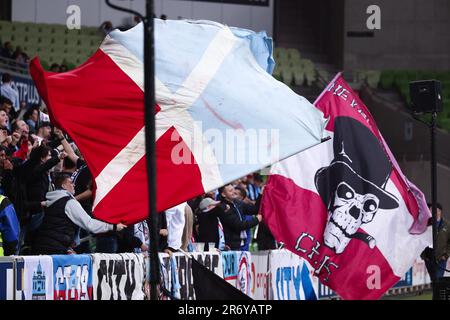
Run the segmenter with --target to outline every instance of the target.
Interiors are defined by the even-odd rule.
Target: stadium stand
[[[37,55],[41,58],[44,67],[52,64],[65,62],[70,69],[82,63],[95,52],[102,40],[95,27],[84,27],[79,30],[68,30],[65,25],[51,24],[41,24],[5,21],[0,21],[0,39],[3,44],[8,41],[12,43],[14,48],[20,46],[25,53],[30,57]]]

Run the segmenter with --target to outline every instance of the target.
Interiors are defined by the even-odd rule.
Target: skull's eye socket
[[[378,208],[378,204],[375,200],[371,199],[368,199],[368,200],[364,202],[364,205],[363,210],[370,213],[376,211]]]
[[[341,183],[337,188],[337,194],[339,198],[349,200],[354,198],[354,192],[347,184],[343,183]]]

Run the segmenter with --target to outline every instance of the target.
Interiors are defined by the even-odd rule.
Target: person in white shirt
[[[20,108],[19,95],[18,91],[12,87],[11,79],[11,75],[8,73],[4,73],[2,76],[2,84],[0,88],[0,95],[5,97],[12,101],[12,106],[16,112],[18,112]]]
[[[168,237],[167,242],[168,248],[164,251],[170,250],[168,251],[175,252],[181,248],[182,244],[182,240],[183,232],[185,224],[185,214],[186,206],[188,206],[186,202],[180,204],[165,211],[166,215],[168,233]]]

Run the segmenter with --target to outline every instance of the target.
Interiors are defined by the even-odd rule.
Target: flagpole
[[[150,270],[150,297],[153,301],[158,299],[157,288],[160,278],[160,270],[158,252],[157,215],[156,206],[156,167],[155,128],[155,87],[154,41],[154,18],[153,20],[154,11],[153,0],[146,0],[146,17],[144,20],[144,86],[145,90],[144,95],[145,123],[145,135],[147,171],[148,180],[149,214],[150,226],[149,224],[150,240],[149,252]]]
[[[149,215],[147,220],[149,229],[149,269],[150,299],[157,300],[158,298],[157,286],[160,281],[160,267],[158,253],[158,237],[157,228],[158,220],[156,208],[156,167],[155,144],[155,90],[154,43],[154,9],[153,0],[146,0],[146,12],[145,17],[138,12],[112,4],[111,5],[110,0],[105,0],[107,5],[114,9],[130,13],[139,16],[143,22],[144,36],[144,113],[145,135],[146,165],[148,190]]]
[[[432,296],[432,300],[439,300],[439,296],[437,292],[437,281],[439,281],[436,276],[437,271],[439,267],[439,263],[437,255],[437,238],[438,234],[437,225],[437,173],[436,150],[436,145],[435,141],[436,135],[436,123],[437,113],[435,110],[432,114],[432,117],[430,125],[431,143],[431,186],[432,208],[432,230],[433,256],[435,267],[436,268],[432,268],[435,273],[432,282],[433,291]]]

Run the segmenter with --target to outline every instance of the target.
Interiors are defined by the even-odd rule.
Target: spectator
[[[2,84],[0,88],[0,95],[7,98],[11,101],[11,104],[15,111],[15,112],[19,111],[20,105],[19,98],[19,94],[17,90],[18,89],[13,88],[12,85],[12,79],[10,74],[8,73],[3,73],[2,78]]]
[[[23,120],[24,118],[24,116],[27,110],[27,105],[26,101],[22,100],[20,103],[20,108],[19,112],[17,116],[17,120]]]
[[[84,161],[77,156],[63,135],[61,131],[55,128],[55,132],[64,149],[68,156],[64,158],[62,171],[70,175],[75,187],[75,191],[74,195],[76,200],[80,202],[81,205],[88,215],[92,216],[92,194],[91,187],[92,179],[89,171]],[[79,253],[90,253],[90,243],[87,241],[80,245],[80,247],[75,248],[75,251]],[[86,230],[82,229],[80,231],[79,237],[84,238],[89,236],[89,234]]]
[[[429,247],[424,250],[421,254],[422,259],[424,259],[430,278],[434,281],[439,278],[443,277],[446,269],[446,262],[450,255],[450,235],[448,229],[449,226],[447,220],[443,216],[443,208],[440,203],[436,203],[437,210],[436,211],[437,244],[436,254],[433,249]],[[430,217],[428,225],[431,226],[432,224],[432,218]],[[432,209],[431,204],[428,204],[431,212]]]
[[[33,254],[67,254],[74,253],[75,240],[78,228],[80,227],[94,233],[98,233],[115,230],[120,231],[127,227],[120,223],[115,225],[107,223],[91,218],[83,209],[79,203],[73,196],[75,190],[69,175],[60,172],[55,178],[55,184],[56,190],[46,193],[45,210],[45,216],[41,226],[39,228],[33,248]]]
[[[146,225],[146,221],[132,225],[130,225],[119,233],[118,250],[119,253],[135,252],[139,253],[140,252],[148,252],[148,237],[146,242],[145,239],[145,234],[142,234],[140,228],[144,228]],[[142,233],[146,231],[142,230]],[[148,229],[147,234],[148,236]]]
[[[254,236],[256,240],[258,246],[258,250],[272,250],[277,248],[277,243],[274,237],[269,228],[265,222],[264,218],[260,223],[255,229],[255,233]],[[256,202],[256,209],[259,213],[260,210],[260,206],[262,197],[262,193],[258,198]]]
[[[38,145],[42,144],[42,143],[46,144],[51,136],[52,128],[51,129],[51,124],[48,122],[41,122],[38,128],[37,134],[35,138],[36,139],[38,140]]]
[[[12,127],[13,132],[11,136],[11,142],[9,146],[10,151],[13,155],[13,157],[18,158],[24,162],[27,158],[29,146],[29,128],[25,121],[21,120],[16,120],[18,121],[13,122]]]
[[[204,198],[199,205],[198,222],[198,235],[197,242],[202,242],[206,244],[209,243],[214,243],[216,248],[223,249],[220,245],[220,232],[222,227],[219,225],[220,223],[218,216],[220,211],[223,210],[220,205],[221,203],[220,201],[216,201],[210,198]]]
[[[165,252],[168,246],[168,229],[167,225],[166,212],[164,211],[159,213],[158,214],[158,222],[157,224],[159,232],[158,251],[160,252]]]
[[[2,106],[0,109],[0,129],[2,129],[7,130],[9,122],[8,114],[7,112],[7,108],[4,108],[3,105],[5,104],[9,104],[9,102],[4,102],[1,104]],[[10,100],[2,97],[1,100],[4,101],[8,100],[8,101]],[[4,141],[2,140],[0,140],[0,141]]]
[[[254,175],[248,175],[247,178],[247,190],[248,196],[250,200],[255,201],[261,193],[261,189],[263,182],[262,176],[257,173],[252,174]]]
[[[19,224],[14,207],[7,197],[0,195],[0,256],[6,256],[13,255],[17,254],[18,248],[19,237],[20,229]]]
[[[437,209],[436,221],[438,234],[437,241],[437,252],[436,256],[438,265],[437,277],[443,277],[446,266],[447,259],[449,258],[450,252],[450,234],[448,229],[449,227],[448,222],[444,219],[443,214],[443,208],[441,204],[437,203],[436,205]]]
[[[191,252],[195,251],[193,245],[193,231],[194,217],[193,212],[191,208],[188,204],[186,204],[185,209],[185,223],[182,236],[182,241],[181,250]]]
[[[55,63],[53,63],[50,67],[50,71],[53,72],[58,73],[60,72],[60,68],[59,64]]]
[[[6,42],[5,42],[1,51],[1,56],[5,58],[12,59],[13,57],[13,49],[12,44],[8,41]]]
[[[17,46],[15,51],[13,54],[12,59],[17,60],[15,61],[19,63],[26,64],[27,63],[29,59],[28,55],[24,52],[20,46]]]
[[[161,14],[160,19],[163,20],[167,20],[167,16],[165,14]]]
[[[0,173],[1,171],[0,178],[0,195],[7,195],[7,192],[8,186],[5,186],[4,184],[3,177],[4,179],[5,170],[4,165],[5,167],[5,161],[7,161],[6,151],[7,149],[6,147],[0,146]]]
[[[140,240],[141,244],[137,250],[135,247],[135,252],[139,253],[140,252],[147,252],[149,248],[148,248],[147,244],[149,244],[149,240],[150,238],[148,225],[146,220],[144,220],[134,225],[134,237],[138,238]]]
[[[64,63],[63,62],[60,66],[59,72],[67,72],[68,70],[68,66]]]
[[[235,198],[235,202],[234,200],[236,206],[243,215],[243,219],[246,221],[252,221],[252,216],[256,214],[257,212],[256,208],[252,202],[248,198],[245,189],[239,187],[235,187],[235,191],[236,193]],[[248,251],[249,249],[252,238],[252,232],[250,228],[244,231],[246,232],[246,238],[244,243],[241,247],[241,251]]]
[[[20,149],[13,154],[12,158],[7,157],[1,162],[3,171],[1,176],[2,180],[2,186],[6,195],[14,204],[17,216],[21,225],[23,225],[29,220],[28,213],[28,203],[26,193],[27,186],[25,176],[22,171],[24,166],[23,164],[30,156],[33,147],[33,140],[30,136],[27,141],[27,148],[25,158],[20,157],[21,152],[25,152],[23,145],[23,142]],[[9,149],[4,148],[5,151]]]
[[[119,239],[118,234],[116,230],[109,230],[109,231],[101,233],[96,234],[96,252],[103,253],[118,253],[119,251]]]
[[[48,146],[41,144],[40,146],[32,150],[29,161],[25,162],[21,169],[21,181],[25,181],[26,189],[27,209],[29,216],[29,220],[23,229],[23,237],[27,246],[32,243],[35,231],[40,225],[44,216],[43,209],[44,202],[46,199],[46,193],[53,190],[52,179],[49,171],[62,159],[67,155],[63,152],[59,153],[55,150],[51,150]]]
[[[241,246],[243,246],[247,237],[245,230],[255,226],[262,220],[262,216],[258,214],[256,217],[252,217],[251,220],[245,221],[242,214],[234,201],[236,196],[236,194],[233,186],[229,184],[219,189],[219,193],[222,200],[221,206],[223,210],[220,211],[218,216],[223,226],[226,246],[233,250],[240,250]]]
[[[100,25],[99,30],[99,31],[102,37],[104,37],[108,35],[114,28],[113,29],[113,25],[111,21],[105,21]]]
[[[37,129],[37,126],[39,118],[39,110],[37,106],[35,106],[30,108],[26,111],[24,115],[24,119],[28,125],[30,134],[35,134]]]
[[[186,206],[188,206],[186,202],[180,204],[165,211],[167,223],[168,236],[167,241],[168,241],[168,245],[165,252],[170,253],[178,251],[181,247],[182,243],[182,237],[185,224],[185,214]]]

